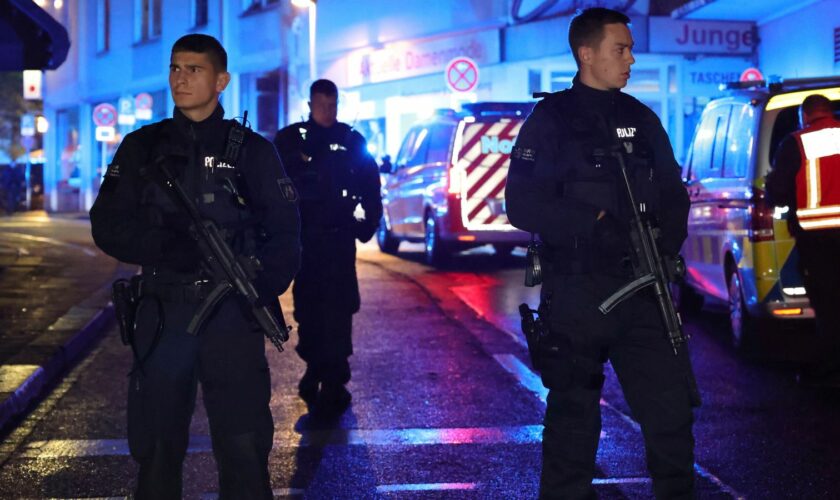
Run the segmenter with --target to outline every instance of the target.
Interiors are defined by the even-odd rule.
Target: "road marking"
[[[377,486],[377,492],[383,493],[405,491],[434,491],[457,490],[472,490],[479,486],[475,483],[422,483],[418,484],[397,484],[381,485]]]
[[[276,497],[303,496],[306,491],[305,489],[291,488],[282,488],[278,489],[272,489],[272,495]],[[215,493],[206,493],[202,494],[199,498],[202,500],[215,500],[219,498],[219,494],[214,492]]]
[[[8,237],[12,237],[28,241],[35,242],[44,243],[56,246],[61,246],[77,250],[91,257],[95,257],[99,254],[87,246],[70,243],[51,238],[30,235],[19,233],[3,232],[1,236]]]
[[[533,393],[545,404],[548,392],[542,383],[541,377],[536,374],[513,354],[499,354],[492,357],[507,371],[513,375],[519,382],[524,387]]]
[[[637,484],[650,483],[651,479],[647,477],[634,477],[632,478],[595,478],[591,481],[593,485],[620,484]]]
[[[537,425],[524,426],[473,428],[405,429],[338,429],[308,432],[301,434],[289,433],[289,439],[274,442],[278,448],[287,448],[335,446],[411,446],[434,445],[485,444],[535,444],[541,441],[542,425]],[[35,441],[27,443],[20,456],[27,458],[71,458],[105,456],[126,456],[130,454],[127,439],[73,440],[57,440]],[[212,451],[210,437],[195,435],[190,437],[188,453],[200,453]]]

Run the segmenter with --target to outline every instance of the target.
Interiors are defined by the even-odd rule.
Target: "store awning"
[[[802,0],[794,3],[789,0],[769,0],[755,1],[733,0],[692,0],[671,12],[671,16],[678,19],[715,20],[748,21],[753,21],[760,24],[801,9],[814,2],[816,0]]]
[[[0,71],[19,71],[27,69],[45,70],[58,68],[66,58],[70,44],[66,29],[31,0],[0,0]]]

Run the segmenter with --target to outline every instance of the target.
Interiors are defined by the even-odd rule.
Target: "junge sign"
[[[704,54],[749,55],[753,53],[757,44],[756,26],[751,22],[709,21],[675,19],[668,17],[649,17],[649,50],[653,53],[681,53]]]

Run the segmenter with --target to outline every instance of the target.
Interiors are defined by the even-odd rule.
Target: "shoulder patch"
[[[293,203],[298,200],[298,195],[292,181],[288,176],[283,178],[277,180],[277,181],[281,196],[286,202]]]

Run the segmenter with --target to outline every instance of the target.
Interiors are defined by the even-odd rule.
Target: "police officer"
[[[788,226],[795,239],[799,257],[799,265],[810,301],[815,312],[818,335],[818,356],[815,365],[800,375],[800,381],[806,384],[840,386],[840,280],[840,267],[837,260],[840,255],[840,140],[840,122],[834,117],[834,107],[828,97],[815,93],[804,100],[799,110],[802,129],[787,136],[781,143],[774,157],[773,168],[766,178],[766,192],[768,200],[773,205],[790,207]]]
[[[278,132],[274,141],[300,195],[302,265],[293,285],[294,315],[298,323],[299,343],[296,351],[308,365],[299,385],[299,394],[314,416],[333,417],[340,415],[349,405],[351,396],[345,385],[351,378],[348,358],[352,353],[352,315],[360,309],[360,299],[355,267],[356,239],[366,243],[375,233],[382,215],[379,174],[376,163],[368,153],[364,138],[348,125],[337,121],[338,90],[333,82],[321,79],[310,86],[309,121],[292,124]],[[353,214],[358,204],[364,210],[364,220],[358,220]]]
[[[629,82],[633,44],[626,15],[606,8],[588,8],[572,20],[568,40],[579,69],[571,89],[549,95],[537,105],[521,129],[512,156],[506,190],[507,213],[512,225],[539,235],[544,245],[541,308],[549,325],[548,339],[541,344],[539,362],[543,383],[549,390],[544,421],[541,498],[594,498],[592,482],[601,425],[599,401],[604,378],[602,364],[610,359],[635,418],[640,423],[647,451],[647,463],[657,498],[690,498],[693,491],[693,404],[700,404],[686,354],[675,357],[650,288],[631,297],[604,316],[597,305],[627,282],[631,272],[629,235],[631,210],[616,159],[604,152],[618,146],[625,157],[636,199],[661,228],[660,251],[676,256],[687,233],[688,198],[668,138],[656,115],[639,101],[619,91]]]
[[[241,255],[256,255],[263,267],[255,282],[264,305],[270,306],[290,283],[299,265],[299,222],[295,193],[271,143],[232,120],[225,120],[218,98],[230,80],[226,52],[214,37],[193,33],[177,40],[172,49],[168,80],[175,105],[174,117],[142,128],[125,136],[109,168],[90,214],[94,240],[102,250],[121,261],[142,265],[142,296],[137,312],[134,346],[136,358],[130,378],[128,409],[128,435],[131,454],[140,465],[136,498],[170,499],[181,498],[183,462],[188,445],[190,420],[194,409],[197,381],[201,382],[219,476],[220,498],[272,498],[267,465],[273,439],[269,371],[264,351],[264,338],[241,301],[231,293],[212,313],[197,335],[187,333],[187,327],[214,284],[208,277],[186,213],[161,177],[160,165],[168,166],[198,207],[202,217],[216,223],[223,230],[231,247]],[[240,147],[231,146],[237,136],[230,131],[236,127],[245,135]]]

